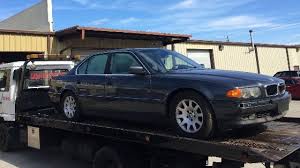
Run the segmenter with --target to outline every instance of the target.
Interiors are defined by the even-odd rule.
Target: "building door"
[[[212,68],[211,54],[210,50],[203,50],[193,49],[191,50],[187,50],[187,55],[188,57],[196,62],[205,66],[205,68]]]

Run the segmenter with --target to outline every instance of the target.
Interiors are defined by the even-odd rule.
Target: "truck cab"
[[[75,66],[74,62],[70,61],[28,61],[26,66],[24,67],[25,61],[20,61],[0,65],[0,120],[7,122],[16,120],[15,114],[18,107],[23,108],[20,110],[30,110],[34,108],[43,107],[50,105],[48,98],[49,81],[54,77],[65,74]],[[25,67],[24,75],[25,73],[21,87],[20,86],[21,77],[20,70]],[[18,96],[18,91],[19,87],[23,89],[22,96]],[[22,97],[22,101],[18,101],[22,103],[22,104],[17,105],[18,97]]]

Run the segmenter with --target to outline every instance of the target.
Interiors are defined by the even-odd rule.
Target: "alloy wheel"
[[[64,101],[64,112],[66,116],[67,117],[71,119],[75,116],[76,110],[76,101],[74,97],[72,96],[67,96]]]
[[[185,99],[181,101],[180,101],[177,106],[176,109],[176,117],[177,123],[182,130],[188,133],[194,133],[198,132],[201,128],[203,124],[203,114],[202,110],[200,106],[196,101],[189,99]]]

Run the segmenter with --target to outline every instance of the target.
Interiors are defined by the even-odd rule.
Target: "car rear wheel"
[[[184,91],[186,92],[181,92],[176,95],[171,102],[169,107],[170,111],[171,121],[176,132],[181,135],[186,137],[206,139],[212,137],[214,132],[214,119],[212,114],[212,110],[209,104],[205,98],[197,93],[192,91]]]
[[[76,121],[79,120],[80,109],[79,104],[77,100],[77,99],[73,93],[67,92],[63,97],[61,101],[61,108],[64,115],[68,120]]]

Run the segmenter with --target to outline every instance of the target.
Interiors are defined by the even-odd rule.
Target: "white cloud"
[[[182,0],[182,1],[168,8],[172,10],[179,9],[184,9],[191,8],[195,7],[195,0]]]
[[[229,29],[233,30],[234,29],[241,29],[260,28],[272,28],[278,26],[280,26],[279,25],[272,22],[271,19],[261,18],[253,16],[249,16],[244,15],[240,16],[233,16],[219,19],[212,21],[208,23],[208,26],[214,29],[226,30]]]
[[[68,10],[74,10],[74,12],[82,10],[93,10],[98,12],[105,11],[122,13],[119,16],[115,15],[103,16],[104,18],[92,21],[87,24],[96,26],[101,25],[105,25],[106,27],[128,29],[136,29],[156,31],[167,32],[191,34],[196,38],[201,38],[210,37],[216,39],[224,39],[228,34],[231,40],[239,39],[248,40],[248,29],[254,29],[256,33],[264,33],[281,32],[289,30],[296,30],[300,25],[300,23],[293,22],[291,18],[287,18],[291,15],[298,15],[298,13],[291,13],[288,16],[284,15],[269,15],[269,12],[260,11],[260,0],[176,0],[167,2],[158,0],[152,1],[122,0],[71,0],[79,4],[75,5],[66,5],[55,9]],[[293,41],[298,41],[299,37]],[[140,16],[138,12],[142,13]]]
[[[104,18],[96,20],[90,22],[90,25],[95,26],[103,25],[104,24],[110,21],[108,20],[110,19]]]
[[[119,21],[121,24],[130,24],[136,22],[138,22],[140,19],[133,17],[128,17],[130,18],[126,18]]]
[[[89,2],[89,0],[71,0],[82,5],[87,5]]]

